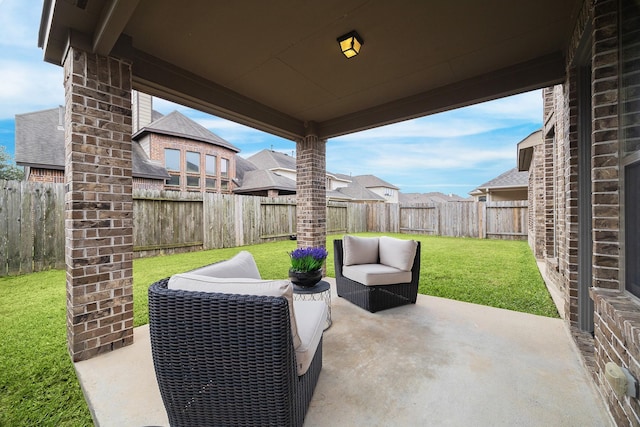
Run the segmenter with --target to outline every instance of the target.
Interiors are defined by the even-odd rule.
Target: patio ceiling
[[[292,140],[313,132],[323,139],[560,83],[565,71],[564,55],[581,0],[459,0],[455,1],[381,0],[272,1],[256,0],[229,2],[202,0],[45,0],[39,37],[45,60],[61,66],[68,43],[103,55],[126,56],[133,61],[133,88]],[[359,56],[348,60],[340,54],[335,38],[355,28],[366,41]]]

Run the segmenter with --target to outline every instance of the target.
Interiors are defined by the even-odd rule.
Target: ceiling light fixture
[[[364,42],[360,35],[354,30],[337,38],[340,48],[342,52],[347,58],[351,58],[359,54],[361,47],[364,43]]]

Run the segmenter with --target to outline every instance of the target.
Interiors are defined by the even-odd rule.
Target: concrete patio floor
[[[332,285],[332,327],[324,333],[323,368],[305,422],[305,427],[324,426],[608,426],[614,425],[583,365],[564,321],[433,297],[419,295],[417,304],[371,314],[336,296],[334,279],[328,279]],[[97,426],[106,427],[169,426],[155,379],[151,357],[148,326],[136,328],[134,345],[74,365]]]

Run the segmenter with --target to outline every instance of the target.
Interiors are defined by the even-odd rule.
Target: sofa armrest
[[[325,301],[294,301],[295,321],[298,327],[298,335],[302,344],[295,349],[296,355],[296,364],[298,376],[302,376],[306,373],[310,366],[322,337],[328,309]]]

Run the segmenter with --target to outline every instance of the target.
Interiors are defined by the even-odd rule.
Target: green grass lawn
[[[20,276],[0,278],[0,328],[2,339],[0,347],[0,426],[87,426],[93,423],[75,375],[66,347],[65,273],[62,269]],[[535,261],[526,242],[468,239],[425,236],[400,235],[401,238],[414,238],[422,242],[420,293],[552,317],[559,317],[536,267]],[[134,260],[134,298],[135,326],[148,323],[147,288],[152,282],[171,275],[231,257],[241,250],[248,250],[253,254],[263,278],[274,279],[286,277],[289,264],[288,253],[297,246],[293,240],[238,248],[232,248]],[[333,277],[333,240],[337,236],[328,236],[327,274]],[[364,236],[380,235],[365,232]]]

